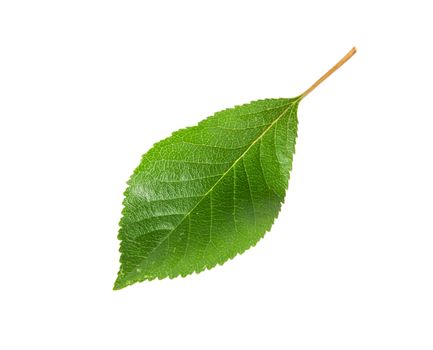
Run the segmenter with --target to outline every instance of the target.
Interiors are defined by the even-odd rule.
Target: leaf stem
[[[318,86],[331,75],[345,63],[357,52],[356,47],[353,47],[345,56],[328,71],[320,78],[310,87],[303,93],[299,96],[301,100],[305,97]]]

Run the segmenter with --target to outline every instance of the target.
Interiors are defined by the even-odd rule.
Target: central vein
[[[237,164],[249,151],[257,142],[261,140],[264,135],[287,113],[290,109],[296,106],[300,99],[296,99],[294,100],[290,100],[288,105],[262,133],[256,138],[253,141],[247,148],[233,163],[221,176],[193,207],[172,230],[168,233],[166,237],[155,246],[152,250],[147,253],[146,259],[157,249],[170,237],[172,233],[176,231],[179,226],[184,222],[186,218],[190,217],[191,214],[199,205],[215,188],[224,178]]]

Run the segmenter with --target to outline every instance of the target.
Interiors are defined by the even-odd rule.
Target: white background
[[[0,272],[0,349],[433,349],[433,187],[432,25],[430,1],[139,1],[5,1],[0,2]],[[256,99],[297,96],[355,45],[359,51],[348,63],[304,100],[299,109],[299,135],[289,192],[281,214],[271,232],[254,248],[222,266],[188,278],[137,284],[117,292],[111,291],[118,267],[118,242],[116,238],[125,182],[146,150],[176,129],[191,125],[219,110]]]

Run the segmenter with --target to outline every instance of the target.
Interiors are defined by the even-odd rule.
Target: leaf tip
[[[128,285],[127,280],[125,283],[124,279],[124,276],[119,272],[118,276],[115,281],[114,283],[113,290],[118,290],[122,289]]]
[[[112,289],[113,289],[113,291],[119,290],[123,288],[123,287],[119,282],[118,284],[118,279],[116,279],[116,280]]]

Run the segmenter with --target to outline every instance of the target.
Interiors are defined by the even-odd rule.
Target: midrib
[[[149,252],[144,260],[147,260],[150,256],[153,253],[170,237],[191,214],[200,204],[214,189],[224,178],[248,152],[277,122],[288,112],[290,108],[295,106],[298,103],[299,99],[293,101],[289,101],[287,108],[283,110],[279,116],[252,142],[248,147],[233,163],[221,176],[193,207],[172,230],[168,233],[166,237],[161,241]]]

